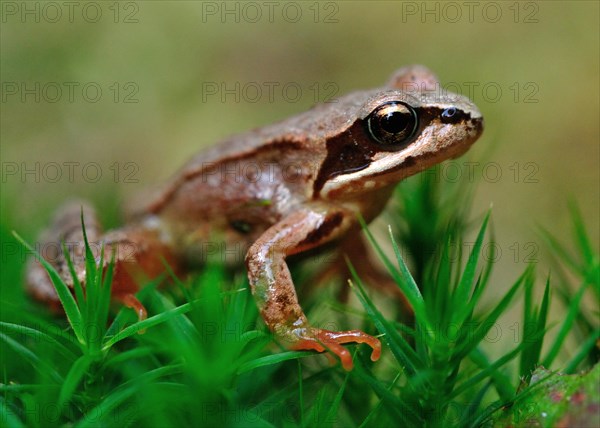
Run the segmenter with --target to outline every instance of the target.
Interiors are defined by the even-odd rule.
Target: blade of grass
[[[372,409],[359,426],[358,428],[364,428],[368,426],[371,421],[379,411],[383,405],[383,401],[380,399],[376,406]],[[388,388],[389,391],[391,391],[398,381],[400,379],[401,373],[398,373],[394,379],[390,384]]]
[[[581,299],[587,287],[588,282],[584,282],[580,287],[580,288],[572,299],[570,303],[566,317],[548,353],[541,364],[549,368],[561,349],[566,338],[574,323],[577,318],[579,311],[579,307]]]
[[[415,316],[424,321],[427,319],[422,295],[403,258],[393,235],[391,227],[388,227],[388,233],[389,233],[394,251],[403,281],[397,282],[399,286],[404,285],[401,289],[411,304],[415,313]],[[374,239],[371,234],[370,239]]]
[[[341,401],[343,395],[347,385],[348,380],[350,376],[350,372],[347,372],[344,378],[344,380],[332,402],[326,416],[325,421],[331,421],[333,426],[333,422],[337,419],[334,417],[338,414]]]
[[[386,404],[385,408],[396,416],[397,420],[397,426],[423,426],[423,420],[418,408],[412,403],[406,402],[400,397],[395,395],[379,380],[373,377],[371,373],[359,361],[355,366],[353,372],[357,377],[369,384],[377,396]]]
[[[477,411],[480,407],[484,397],[492,383],[491,381],[484,386],[484,387],[480,389],[474,397],[468,404],[465,409],[460,420],[456,426],[462,427],[466,427],[470,425],[470,421],[474,420],[477,416]]]
[[[529,344],[523,343],[517,346],[517,347],[486,367],[478,373],[462,383],[450,393],[448,399],[450,400],[467,391],[478,383],[494,374],[497,369],[501,367],[514,358],[519,355],[519,353]]]
[[[4,340],[8,346],[10,346],[17,354],[31,365],[36,371],[42,375],[46,373],[50,374],[51,378],[58,383],[62,383],[64,378],[51,366],[47,363],[45,359],[39,357],[30,350],[18,342],[3,333],[0,333],[0,339]]]
[[[467,427],[472,428],[477,428],[491,426],[490,421],[492,415],[502,409],[506,404],[505,402],[499,400],[494,402],[487,406],[487,408],[474,418]]]
[[[116,368],[120,365],[131,360],[155,355],[155,351],[153,348],[145,346],[141,346],[120,353],[105,360],[102,365],[102,369],[112,369]]]
[[[108,323],[109,309],[111,297],[111,291],[112,287],[115,263],[115,253],[113,252],[109,263],[107,267],[101,287],[98,304],[96,310],[98,327],[104,334]]]
[[[85,251],[85,262],[86,272],[85,285],[86,283],[85,295],[87,302],[83,317],[86,324],[92,320],[94,316],[95,307],[92,307],[92,302],[97,302],[96,295],[97,290],[99,287],[97,282],[98,276],[102,276],[102,272],[104,252],[104,246],[101,247],[100,262],[99,269],[101,274],[98,274],[98,267],[90,246],[87,235],[82,207],[80,214]]]
[[[295,400],[297,396],[297,383],[288,383],[287,385],[277,390],[270,389],[268,396],[259,402],[257,404],[255,400],[248,410],[252,415],[263,414],[267,414],[266,409],[272,409],[274,404],[284,406],[292,400]],[[329,376],[334,369],[332,368],[326,368],[326,369],[319,371],[314,374],[303,379],[303,384],[305,389],[309,389],[311,387],[331,379]]]
[[[156,315],[127,327],[108,339],[104,341],[101,350],[104,352],[108,351],[114,344],[122,340],[135,334],[141,330],[147,329],[158,324],[163,323],[177,315],[186,313],[194,308],[193,302],[189,302],[173,309]]]
[[[58,392],[59,388],[59,385],[51,384],[10,384],[8,385],[4,384],[0,384],[0,392],[7,393],[34,393],[43,391],[45,392],[50,391],[51,393]]]
[[[433,325],[445,326],[449,324],[449,319],[452,315],[451,306],[452,308],[452,302],[450,298],[451,292],[451,276],[453,255],[451,254],[452,238],[450,234],[447,234],[447,238],[443,248],[441,258],[437,264],[437,272],[435,276],[435,283],[431,281],[435,288],[430,291],[429,281],[425,281],[422,285],[426,296],[425,301],[425,306],[428,310],[428,318]],[[437,340],[438,331],[433,329],[432,334],[434,335],[433,342]]]
[[[71,361],[76,359],[75,354],[50,335],[38,330],[22,325],[4,322],[0,322],[0,331],[11,332],[20,335],[26,334],[28,336],[32,338],[37,342],[42,340],[52,345],[53,349],[67,359]]]
[[[171,318],[165,323],[165,327],[170,330],[169,336],[174,337],[176,336],[186,343],[191,346],[201,341],[201,334],[190,319],[194,312],[202,312],[202,304],[206,304],[204,299],[191,300],[192,309],[189,312],[191,316],[180,316]],[[146,300],[150,302],[150,307],[153,307],[159,314],[168,312],[176,308],[173,302],[166,298],[163,294],[158,292],[154,289],[151,289]]]
[[[475,283],[471,297],[465,306],[464,312],[464,316],[462,318],[461,326],[465,326],[470,324],[472,322],[474,310],[484,290],[486,285],[485,280],[482,276],[486,274],[480,274],[477,279]]]
[[[138,383],[133,383],[133,381],[127,382],[114,390],[100,401],[98,405],[92,409],[90,409],[76,425],[79,427],[96,427],[100,425],[111,425],[116,418],[112,411],[116,409],[118,406],[126,404],[130,398],[138,394],[142,393],[141,389],[144,385],[143,380],[149,381],[161,375],[165,372],[169,372],[173,370],[164,370],[159,373],[153,373],[158,370],[145,373],[135,380]],[[96,415],[92,418],[88,418],[87,415]]]
[[[247,362],[241,365],[237,372],[239,374],[241,374],[260,367],[274,365],[285,361],[314,356],[315,354],[311,352],[301,351],[291,351],[287,352],[283,352],[281,353],[258,358]]]
[[[483,271],[483,275],[481,277],[481,281],[483,285],[487,284],[490,277],[496,260],[497,254],[497,248],[495,230],[493,226],[493,221],[491,221],[490,229],[489,236],[490,234],[489,243],[490,253],[489,253],[486,261],[486,265]]]
[[[468,306],[463,303],[470,300],[469,297],[474,282],[476,270],[488,223],[492,212],[488,211],[480,228],[474,245],[470,253],[460,281],[452,297],[453,305],[457,310],[452,313],[452,323],[462,324],[468,315]]]
[[[592,349],[598,344],[598,340],[600,340],[600,329],[597,329],[589,336],[581,346],[577,353],[571,360],[566,367],[564,371],[568,374],[572,374],[580,363],[584,360]]]
[[[45,268],[53,284],[63,307],[68,320],[79,342],[83,346],[87,345],[83,334],[82,316],[71,292],[68,287],[63,281],[51,264],[49,263],[28,244],[15,232],[13,230],[13,235],[17,241],[27,249]]]
[[[547,315],[549,306],[550,280],[549,276],[547,279],[544,293],[541,306],[536,324],[536,336],[539,332],[539,337],[533,345],[532,347],[535,351],[534,355],[532,355],[532,362],[533,360],[535,365],[539,362],[545,334],[541,334],[546,330]]]
[[[88,281],[87,293],[88,305],[88,317],[86,321],[87,325],[94,328],[90,328],[86,329],[91,333],[94,332],[92,337],[88,337],[88,341],[89,347],[92,352],[97,352],[100,346],[103,334],[96,334],[98,330],[104,332],[106,324],[100,324],[100,318],[99,307],[101,304],[102,286],[102,282],[104,274],[105,248],[103,244],[102,244],[100,252],[100,258],[95,276]]]
[[[521,276],[516,281],[506,294],[485,319],[475,330],[475,332],[471,335],[470,333],[464,332],[471,340],[463,340],[459,338],[459,343],[462,343],[462,346],[458,346],[452,354],[450,361],[454,364],[462,359],[472,351],[481,341],[487,333],[495,324],[500,315],[505,311],[514,296],[525,279],[532,274],[533,266],[529,266]]]
[[[63,383],[59,394],[58,405],[59,408],[63,408],[64,405],[69,402],[81,380],[94,360],[95,359],[87,355],[82,355],[71,367]]]
[[[532,275],[530,280],[526,281],[525,305],[523,327],[523,340],[530,345],[522,351],[520,362],[520,373],[522,377],[528,378],[531,373],[539,362],[541,350],[543,343],[548,306],[549,292],[549,277],[547,280],[544,295],[541,306],[539,310],[532,304],[534,280]]]
[[[3,423],[3,426],[7,428],[20,428],[25,426],[18,418],[15,412],[10,410],[12,405],[6,401],[4,397],[0,396],[0,419]]]
[[[359,221],[363,230],[369,241],[375,250],[379,257],[394,280],[402,290],[412,307],[416,315],[423,317],[425,316],[423,301],[421,294],[412,277],[408,271],[400,273],[395,266],[394,266],[378,244],[368,228],[363,218],[359,216]],[[402,260],[399,249],[392,237],[392,244],[397,257],[399,257],[399,264],[401,259]]]
[[[323,409],[329,408],[328,397],[330,393],[328,385],[324,385],[317,393],[313,401],[312,405],[307,409],[307,413],[305,416],[307,423],[306,427],[311,427],[317,425],[325,427],[325,426],[331,425],[327,423],[330,422],[323,414]]]
[[[514,395],[514,387],[510,377],[498,370],[503,365],[499,365],[498,369],[492,369],[492,372],[490,376],[492,384],[493,384],[501,399],[508,402]],[[484,369],[488,368],[491,364],[483,352],[478,347],[469,354],[469,357],[479,368]]]
[[[258,339],[270,339],[269,334],[265,333],[264,331],[256,330],[253,330],[242,333],[239,340],[241,347],[245,346],[252,341]]]
[[[587,265],[591,264],[595,257],[595,253],[593,249],[584,225],[581,213],[575,201],[570,203],[570,208],[574,231],[574,239],[586,264]]]
[[[546,242],[548,246],[558,257],[560,261],[570,267],[573,271],[577,272],[581,271],[581,267],[568,252],[562,244],[548,231],[544,228],[540,226],[540,233]]]
[[[378,310],[373,303],[367,296],[361,281],[350,263],[349,267],[355,282],[350,282],[351,287],[355,290],[358,298],[377,328],[379,332],[383,333],[383,337],[387,343],[398,362],[402,365],[409,374],[414,374],[422,365],[421,361],[416,353],[406,341],[393,327]]]
[[[297,360],[298,374],[298,385],[299,403],[300,425],[305,427],[304,413],[305,415],[304,398],[303,380],[302,369],[302,365],[299,359]]]
[[[83,287],[77,276],[72,260],[65,242],[63,242],[62,245],[63,249],[63,253],[67,262],[68,267],[73,281],[73,285],[78,306],[81,312],[85,312],[87,303],[85,299],[84,294]]]

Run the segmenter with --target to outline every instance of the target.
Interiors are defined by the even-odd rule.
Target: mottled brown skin
[[[352,93],[332,103],[318,105],[311,110],[278,123],[232,137],[193,158],[173,179],[151,197],[147,196],[130,211],[128,227],[102,235],[88,208],[85,213],[87,224],[94,224],[94,238],[106,244],[109,253],[117,250],[117,274],[113,288],[116,297],[138,311],[140,318],[144,317],[143,307],[132,294],[138,289],[140,275],[151,278],[164,270],[159,258],[164,257],[179,272],[204,262],[209,248],[215,248],[217,239],[226,262],[245,262],[253,294],[266,325],[292,349],[328,350],[337,355],[346,369],[352,369],[351,355],[341,344],[352,342],[368,344],[373,350],[371,359],[378,360],[381,349],[379,340],[360,331],[327,331],[311,326],[300,306],[286,261],[287,257],[320,247],[357,231],[359,213],[369,222],[381,212],[398,181],[444,160],[463,154],[479,136],[483,127],[483,119],[475,106],[463,96],[432,92],[438,85],[434,74],[423,66],[409,66],[396,72],[385,87]],[[29,273],[29,288],[36,297],[51,302],[58,301],[50,283],[38,263],[33,263]],[[54,227],[54,240],[64,236],[81,241],[81,232],[64,233],[64,219],[76,217],[72,207],[59,217]],[[402,112],[390,117],[402,118],[401,125],[376,121],[378,108],[391,105]],[[52,261],[63,278],[70,282],[62,257]],[[75,267],[79,277],[85,277],[85,266],[80,260]],[[123,256],[125,243],[135,249]],[[391,145],[383,138],[390,135],[394,138]]]

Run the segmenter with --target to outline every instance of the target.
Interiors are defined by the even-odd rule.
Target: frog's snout
[[[473,102],[467,99],[464,104],[464,112],[467,120],[463,122],[466,126],[466,130],[472,142],[476,141],[482,133],[484,128],[484,119],[482,114],[477,107]],[[444,116],[444,113],[441,114]]]
[[[475,139],[476,139],[483,133],[484,127],[484,120],[483,116],[479,115],[478,117],[475,117],[471,119],[472,127],[473,130],[475,135]]]

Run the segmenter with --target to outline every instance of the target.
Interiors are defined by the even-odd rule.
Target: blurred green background
[[[470,172],[464,161],[478,162],[472,179],[479,182],[474,213],[482,213],[493,203],[493,219],[502,255],[498,267],[501,277],[514,279],[534,251],[543,249],[534,227],[539,223],[561,237],[569,235],[568,199],[578,201],[593,238],[599,235],[599,3],[591,1],[501,2],[247,2],[73,2],[73,7],[61,2],[1,2],[1,84],[2,225],[5,231],[15,229],[31,241],[61,201],[74,196],[92,199],[109,225],[117,224],[119,206],[140,190],[163,181],[194,153],[230,134],[266,124],[303,111],[315,103],[355,89],[381,86],[395,69],[407,64],[422,63],[436,72],[449,89],[471,95],[486,117],[485,135],[464,158],[443,169],[440,179],[453,180]],[[239,99],[222,91],[209,93],[215,87],[238,88]]]

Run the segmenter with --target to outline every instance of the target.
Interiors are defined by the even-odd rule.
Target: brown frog
[[[323,351],[328,350],[339,357],[345,370],[352,369],[352,358],[344,343],[367,343],[372,349],[372,361],[378,360],[382,349],[379,340],[361,331],[330,331],[311,326],[300,306],[286,260],[290,256],[317,248],[358,231],[358,214],[369,222],[383,210],[397,182],[445,160],[462,155],[479,137],[483,129],[483,118],[475,105],[463,95],[439,92],[436,76],[423,66],[410,66],[398,70],[384,87],[355,92],[275,124],[234,136],[195,157],[167,184],[130,211],[127,226],[103,234],[91,208],[84,205],[83,210],[89,239],[105,246],[107,261],[115,251],[116,266],[112,291],[115,298],[136,310],[140,319],[146,318],[146,310],[133,294],[139,289],[140,277],[152,278],[164,272],[163,259],[180,273],[203,259],[208,244],[217,238],[224,248],[243,248],[251,289],[265,324],[292,349]],[[44,241],[82,243],[80,219],[82,203],[69,205],[60,212]],[[31,262],[28,272],[28,288],[36,298],[57,305],[58,298],[46,273],[38,262]],[[83,245],[74,245],[72,254],[78,279],[85,280]],[[72,287],[73,281],[62,253],[50,261],[66,283]]]

